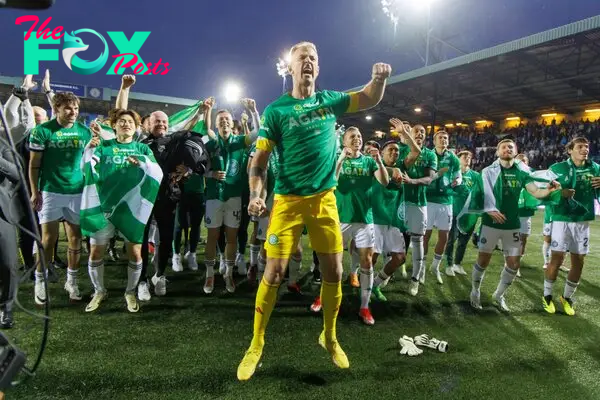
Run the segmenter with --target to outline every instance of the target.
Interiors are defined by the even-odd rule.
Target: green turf
[[[389,303],[373,303],[372,308],[376,323],[373,327],[364,326],[357,317],[359,294],[346,285],[338,325],[338,336],[351,361],[351,370],[338,371],[316,341],[322,325],[321,315],[312,315],[307,309],[319,288],[306,281],[302,299],[290,296],[283,287],[268,329],[262,366],[249,382],[241,383],[236,380],[236,368],[251,338],[254,295],[243,282],[234,295],[224,294],[224,283],[218,278],[215,293],[209,297],[202,293],[203,272],[169,273],[168,296],[159,299],[155,297],[135,316],[126,311],[123,293],[126,280],[126,263],[108,264],[106,282],[110,292],[110,299],[96,314],[84,314],[84,305],[69,305],[61,284],[51,284],[52,317],[48,348],[37,376],[8,393],[9,399],[296,399],[397,399],[600,399],[600,312],[598,306],[600,287],[599,257],[593,252],[600,244],[594,237],[581,284],[577,294],[577,316],[547,315],[540,309],[543,280],[541,265],[541,216],[536,216],[522,271],[523,276],[508,290],[507,301],[513,312],[506,316],[491,306],[489,298],[499,279],[501,260],[500,253],[495,254],[482,287],[483,312],[473,312],[469,305],[470,277],[446,278],[443,286],[438,285],[429,271],[426,284],[415,300],[406,293],[407,281],[397,280],[384,289]],[[445,355],[428,349],[419,357],[411,358],[399,355],[398,338],[405,334],[413,336],[424,333],[448,341],[451,349]],[[41,324],[18,311],[15,328],[8,333],[27,351],[33,353],[38,343]],[[32,310],[32,284],[20,287],[22,303]],[[85,267],[80,277],[82,291],[88,296],[92,291]],[[477,252],[470,243],[464,265],[469,272]],[[555,286],[556,299],[562,292],[565,277],[562,272]],[[306,251],[302,268],[306,273],[311,263],[311,253]],[[595,222],[591,231],[600,232]]]

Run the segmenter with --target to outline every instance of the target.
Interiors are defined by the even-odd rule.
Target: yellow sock
[[[342,289],[341,282],[327,282],[323,280],[321,291],[321,299],[323,314],[325,337],[329,340],[336,339],[336,322],[342,298]]]
[[[270,285],[263,278],[258,288],[255,303],[254,326],[253,338],[252,341],[251,346],[264,346],[264,338],[266,327],[277,300],[277,296],[279,285]]]

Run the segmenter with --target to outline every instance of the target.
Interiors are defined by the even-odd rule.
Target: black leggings
[[[196,252],[200,237],[200,228],[205,208],[204,199],[202,193],[185,193],[177,206],[174,232],[173,249],[174,254],[179,254],[181,249],[182,233],[188,235],[187,231],[189,228],[189,242],[186,236],[185,240],[189,245],[189,250],[192,254]]]
[[[17,245],[14,225],[9,223],[0,216],[0,292],[0,306],[5,306],[10,309],[14,300],[16,289],[18,282],[18,278],[16,270],[17,264]]]
[[[160,242],[158,249],[158,255],[157,276],[162,276],[165,272],[172,247],[174,229],[176,204],[168,199],[159,199],[155,203],[152,213],[156,221],[159,234]],[[148,223],[145,228],[142,246],[142,273],[139,281],[147,279],[148,255],[148,240],[150,223]]]

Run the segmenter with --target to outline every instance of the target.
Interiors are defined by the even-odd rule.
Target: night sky
[[[165,76],[139,76],[134,91],[188,98],[221,97],[225,80],[234,79],[243,85],[243,95],[256,98],[261,110],[281,93],[281,80],[276,73],[275,64],[284,51],[300,40],[314,41],[319,49],[321,72],[318,83],[320,88],[344,90],[364,84],[369,80],[372,64],[379,61],[391,63],[395,74],[421,67],[423,63],[418,53],[424,53],[423,33],[427,22],[427,10],[422,1],[406,1],[401,22],[395,35],[392,24],[382,11],[380,0],[306,0],[302,1],[272,0],[246,1],[221,0],[217,1],[148,0],[94,1],[56,0],[55,6],[49,10],[35,13],[42,20],[51,15],[50,29],[60,24],[68,31],[90,28],[105,36],[109,43],[111,56],[118,53],[105,31],[123,31],[128,38],[136,31],[151,31],[150,36],[139,52],[145,61],[155,63],[160,58],[173,69]],[[592,16],[600,13],[600,0],[437,0],[433,2],[431,17],[432,33],[467,53]],[[0,75],[19,76],[23,74],[23,33],[27,28],[14,25],[15,17],[33,13],[15,10],[0,9],[2,48]],[[121,82],[118,76],[106,74],[109,63],[98,74],[81,75],[69,70],[61,59],[55,62],[41,62],[40,69],[50,68],[53,81],[117,88]],[[84,53],[78,53],[83,58],[94,59],[98,56],[100,40],[91,35],[82,34],[82,38],[91,47]],[[457,55],[451,50],[447,56]]]

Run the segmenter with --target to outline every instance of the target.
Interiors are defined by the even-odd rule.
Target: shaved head
[[[33,109],[34,117],[36,125],[38,125],[47,121],[48,121],[48,118],[46,110],[38,106],[33,106],[32,109]]]
[[[164,112],[160,111],[154,111],[150,116],[150,134],[156,137],[162,137],[167,133],[168,129],[168,116]]]

